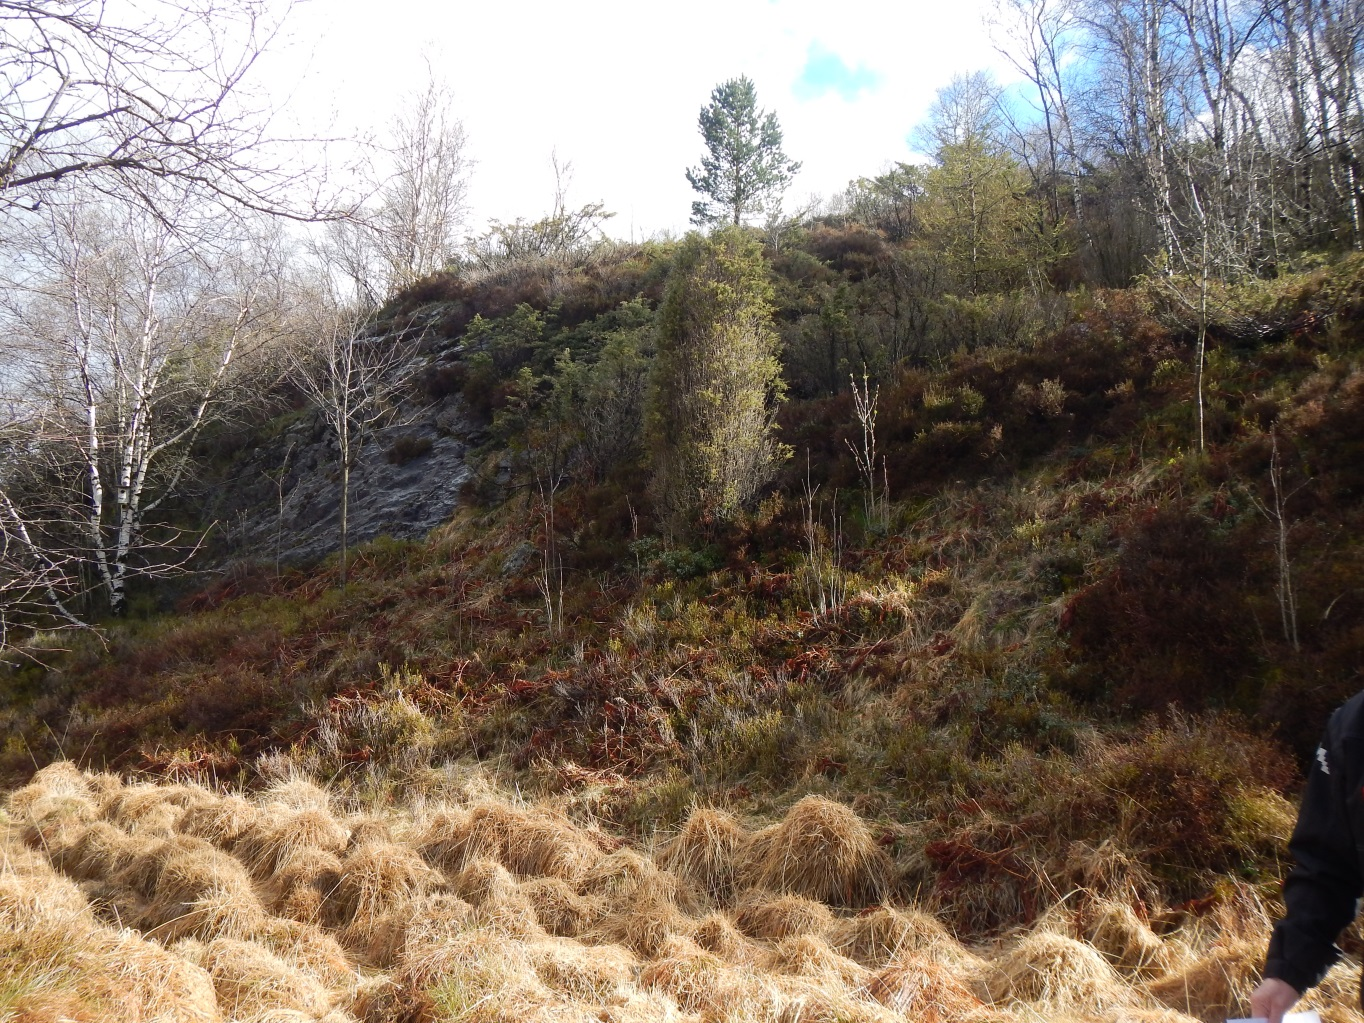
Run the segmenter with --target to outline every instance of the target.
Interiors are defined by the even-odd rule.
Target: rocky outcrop
[[[340,548],[341,473],[338,442],[318,412],[303,409],[289,426],[262,433],[257,441],[239,449],[229,469],[213,482],[206,506],[220,525],[214,547],[225,560],[244,558],[294,564],[312,562]],[[388,424],[365,438],[351,473],[348,539],[353,546],[385,534],[400,539],[419,539],[452,515],[471,470],[466,460],[476,430],[467,422],[458,394],[429,400],[416,385]],[[413,355],[422,371],[459,358],[454,345]],[[406,368],[411,379],[420,381],[425,374]]]

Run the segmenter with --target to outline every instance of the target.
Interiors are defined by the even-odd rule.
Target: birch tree
[[[313,250],[326,270],[353,289],[354,299],[364,311],[378,307],[389,295],[442,268],[457,255],[465,223],[467,183],[466,135],[461,121],[455,116],[452,91],[429,70],[424,88],[408,96],[394,118],[387,142],[380,147],[364,188],[372,194],[350,216],[330,222]]]
[[[343,590],[348,582],[349,501],[352,475],[366,440],[373,430],[393,415],[398,395],[404,391],[415,369],[410,350],[395,343],[395,338],[365,335],[361,321],[338,315],[315,331],[313,345],[291,354],[293,366],[292,380],[311,401],[335,441],[340,478],[339,507],[340,580]]]
[[[325,201],[300,193],[297,152],[270,136],[268,111],[246,95],[253,66],[276,36],[293,0],[147,0],[134,4],[112,4],[102,0],[3,0],[0,4],[0,210],[33,209],[74,185],[138,195],[149,205],[165,195],[156,182],[192,185],[226,204],[303,218],[324,215]]]
[[[234,233],[220,217],[201,219],[183,208],[176,224],[129,201],[54,207],[29,224],[29,246],[16,259],[4,299],[5,327],[24,360],[16,400],[24,404],[27,422],[44,424],[42,439],[26,453],[30,465],[40,464],[44,485],[35,491],[8,494],[15,518],[58,522],[63,528],[45,530],[44,548],[80,552],[115,615],[126,611],[128,582],[136,575],[163,571],[176,561],[148,535],[154,516],[185,482],[192,443],[223,410],[231,369],[243,351],[261,343],[274,325],[272,282],[279,279],[279,253],[245,231]]]

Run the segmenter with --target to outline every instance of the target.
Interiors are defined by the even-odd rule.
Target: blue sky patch
[[[793,86],[794,95],[801,100],[815,99],[832,92],[849,102],[856,100],[860,93],[873,91],[881,85],[883,76],[859,62],[855,68],[851,67],[839,56],[817,42],[811,42],[805,65]]]

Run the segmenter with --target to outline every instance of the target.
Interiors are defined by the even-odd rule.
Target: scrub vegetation
[[[1299,780],[1328,711],[1364,685],[1364,211],[1355,8],[1295,0],[1248,4],[1010,0],[993,8],[1013,60],[1037,94],[1035,118],[978,73],[943,88],[920,135],[929,163],[898,165],[798,211],[781,206],[795,163],[747,77],[724,83],[703,112],[697,222],[726,222],[707,235],[611,242],[604,204],[570,205],[563,163],[549,215],[493,224],[461,246],[466,136],[435,79],[392,131],[392,167],[350,214],[287,207],[251,166],[262,126],[215,141],[216,104],[189,147],[116,107],[91,119],[98,83],[75,95],[63,52],[80,53],[130,103],[146,52],[180,63],[196,33],[111,33],[92,5],[12,5],[48,44],[4,47],[14,139],[0,194],[13,251],[0,313],[16,355],[0,409],[0,1021],[890,1023],[1213,1023],[1244,1015],[1279,897]],[[456,511],[421,540],[349,543],[365,448],[409,483],[440,462],[468,474]],[[324,506],[332,454],[341,550],[319,563],[289,563],[282,542],[288,488]],[[1330,1023],[1362,1023],[1355,987],[1364,941],[1347,932],[1344,960],[1305,1001]],[[306,250],[256,218],[337,216]]]
[[[1208,449],[1192,445],[1192,327],[1158,284],[1068,294],[1032,342],[955,350],[856,388],[874,400],[875,474],[859,471],[863,427],[851,389],[824,397],[790,368],[823,322],[794,267],[851,288],[841,264],[868,236],[856,227],[821,226],[770,257],[789,398],[778,409],[778,438],[795,452],[751,502],[666,535],[641,485],[649,464],[643,444],[598,448],[597,416],[642,424],[669,245],[617,251],[572,272],[535,263],[473,285],[434,277],[390,310],[442,321],[463,343],[421,386],[465,388],[488,438],[464,507],[424,542],[377,541],[352,550],[344,591],[338,561],[294,569],[243,559],[167,611],[144,610],[93,635],[57,632],[8,678],[3,767],[13,789],[5,820],[12,912],[44,923],[11,931],[5,996],[20,1018],[130,1018],[497,1019],[1173,1019],[1234,1016],[1255,979],[1278,889],[1301,761],[1330,706],[1358,688],[1360,341],[1364,264],[1354,256],[1219,293],[1225,316],[1210,326]],[[1331,1021],[1356,1019],[1348,965],[1312,998]]]

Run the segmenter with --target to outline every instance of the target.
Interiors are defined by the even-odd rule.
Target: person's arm
[[[1346,764],[1332,762],[1326,753],[1328,741],[1324,740],[1311,769],[1289,849],[1295,863],[1284,883],[1285,916],[1273,930],[1264,974],[1267,981],[1255,993],[1265,1012],[1254,1011],[1276,1023],[1301,994],[1317,983],[1341,954],[1333,942],[1354,917],[1356,900],[1364,886],[1346,810]],[[1337,747],[1333,760],[1342,760]]]

